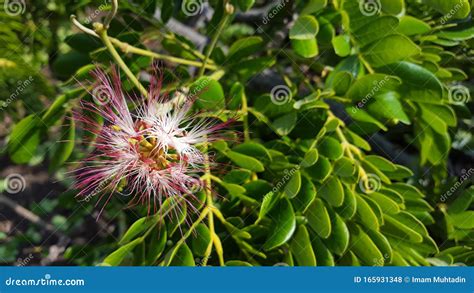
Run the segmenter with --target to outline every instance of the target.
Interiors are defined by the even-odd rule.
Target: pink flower
[[[155,210],[166,198],[190,195],[201,184],[200,175],[204,170],[205,157],[199,146],[218,137],[217,131],[225,127],[227,123],[216,123],[208,119],[198,118],[190,112],[194,101],[183,96],[185,100],[170,107],[170,103],[164,103],[166,98],[160,95],[162,76],[153,78],[149,90],[149,97],[144,99],[131,111],[127,105],[126,96],[123,92],[119,75],[114,69],[111,78],[97,69],[93,75],[100,85],[92,91],[95,100],[101,99],[101,103],[81,102],[82,110],[92,111],[104,118],[104,124],[100,125],[93,119],[83,114],[77,115],[78,119],[84,123],[86,129],[96,135],[95,150],[84,162],[84,166],[76,170],[76,187],[79,191],[78,197],[88,199],[101,193],[100,201],[104,195],[108,195],[104,207],[115,192],[125,192],[133,197],[129,205],[142,204],[147,205],[149,214],[152,204]]]

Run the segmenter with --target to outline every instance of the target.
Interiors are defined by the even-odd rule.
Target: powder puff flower
[[[114,69],[110,78],[101,71],[95,71],[93,75],[100,85],[92,91],[96,103],[81,102],[82,110],[92,111],[104,118],[104,123],[99,125],[95,120],[84,114],[77,115],[77,119],[83,122],[86,129],[97,136],[94,146],[96,150],[84,161],[85,165],[76,171],[76,187],[79,191],[78,198],[89,199],[97,194],[107,195],[104,208],[115,192],[125,192],[133,196],[130,205],[139,204],[148,205],[148,214],[152,204],[155,210],[166,198],[190,195],[200,183],[199,176],[204,170],[205,156],[199,148],[199,144],[214,140],[218,137],[217,131],[225,127],[226,123],[215,123],[207,119],[198,118],[191,113],[192,99],[186,98],[172,107],[166,107],[165,98],[160,95],[162,77],[157,76],[152,79],[148,96],[131,111],[127,105],[126,96],[123,92],[119,75]]]

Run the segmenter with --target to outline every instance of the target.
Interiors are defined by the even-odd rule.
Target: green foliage
[[[184,91],[194,98],[196,114],[223,120],[236,119],[224,139],[200,147],[212,153],[219,167],[203,175],[202,180],[212,182],[212,192],[205,188],[196,194],[199,199],[198,209],[194,211],[189,203],[167,200],[154,215],[146,217],[126,214],[119,242],[108,241],[91,263],[106,265],[273,265],[283,263],[300,266],[364,265],[368,266],[411,265],[473,264],[473,188],[464,184],[447,198],[441,185],[456,182],[456,178],[448,178],[446,168],[456,130],[470,118],[468,91],[461,93],[461,104],[454,92],[471,73],[473,25],[467,18],[471,10],[469,1],[408,1],[373,1],[380,5],[371,11],[357,0],[314,1],[291,1],[273,8],[272,16],[259,23],[260,30],[232,18],[236,11],[242,13],[261,3],[236,0],[232,1],[210,1],[214,14],[207,27],[198,30],[211,40],[202,53],[190,40],[163,27],[172,18],[183,22],[190,18],[180,6],[181,1],[148,1],[140,6],[120,1],[120,9],[109,29],[112,42],[132,73],[145,85],[152,58],[163,59],[164,93],[172,95]],[[60,170],[69,158],[84,156],[75,144],[80,138],[68,113],[82,99],[91,99],[89,92],[73,84],[72,79],[85,80],[94,63],[107,69],[116,59],[96,37],[71,32],[65,40],[68,48],[51,63],[54,75],[64,81],[62,92],[50,106],[17,122],[9,136],[8,152],[14,163],[28,163],[49,134],[59,144],[51,152],[50,170]],[[370,136],[381,130],[396,144],[417,154],[409,168],[391,161],[399,155],[384,157]],[[263,84],[268,71],[278,75],[281,81],[262,88],[252,84]],[[132,93],[138,93],[134,82],[122,77],[125,89]],[[420,168],[426,168],[430,183],[424,183]],[[59,136],[51,134],[51,127],[62,124]],[[161,20],[153,19],[155,7],[161,7]],[[129,17],[137,17],[135,25],[127,26]],[[134,208],[138,215],[144,216],[144,209]],[[284,41],[278,40],[276,32],[284,34]],[[160,46],[149,45],[157,38]]]

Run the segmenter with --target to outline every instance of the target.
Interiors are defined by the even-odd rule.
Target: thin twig
[[[27,220],[54,234],[60,237],[67,237],[57,230],[53,225],[42,220],[39,216],[22,206],[0,193],[0,203],[2,203],[9,207],[18,214],[18,215]]]

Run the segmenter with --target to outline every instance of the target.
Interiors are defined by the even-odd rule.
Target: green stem
[[[250,140],[249,130],[248,113],[248,107],[247,98],[244,92],[243,91],[242,98],[242,103],[243,121],[244,139],[245,143],[246,142]]]
[[[138,80],[125,63],[116,50],[107,34],[107,32],[103,25],[95,22],[95,30],[114,59],[120,67],[125,73],[131,82],[136,86],[143,96],[148,97],[148,92]]]
[[[173,33],[168,33],[170,34],[165,34],[163,35],[164,37],[177,43],[181,48],[194,55],[194,56],[203,60],[205,59],[205,55],[198,51],[194,49],[186,43],[177,38],[176,37]],[[208,61],[210,64],[214,64],[216,63],[212,60],[208,60]]]
[[[179,247],[180,246],[184,243],[194,230],[210,212],[210,209],[206,208],[201,212],[201,213],[197,220],[196,220],[186,232],[181,239],[177,242],[176,243],[175,247]],[[164,261],[160,264],[163,264],[168,267],[170,260],[171,262],[172,258],[171,256],[168,261],[169,262]]]
[[[216,45],[220,35],[222,32],[226,24],[232,13],[233,7],[232,9],[228,9],[228,5],[229,5],[225,0],[224,7],[224,15],[218,26],[217,30],[213,36],[211,43],[207,49],[205,57],[203,61],[204,65],[200,68],[200,70],[197,77],[201,77],[204,73],[206,67],[205,67],[209,60],[210,56],[212,53]]]
[[[364,186],[368,186],[368,176],[363,167],[356,160],[353,153],[352,146],[348,141],[341,129],[339,125],[335,130],[337,135],[341,142],[344,151],[351,160],[356,163],[357,167],[358,166],[360,177],[364,184]],[[332,117],[337,117],[331,112],[329,112],[329,116]],[[356,154],[360,156],[360,153],[356,153]]]
[[[368,62],[362,55],[363,54],[359,54],[359,58],[370,74],[374,74],[375,72],[375,71]]]
[[[205,66],[205,68],[212,70],[216,70],[217,68],[215,65],[207,64],[198,61],[190,60],[172,56],[157,53],[147,50],[136,47],[129,44],[121,41],[117,39],[109,37],[111,43],[119,47],[122,52],[127,53],[133,53],[139,55],[146,56],[158,59],[169,61],[174,63],[192,66],[201,67]]]
[[[205,173],[203,177],[206,187],[205,194],[206,192],[206,202],[207,208],[211,211],[208,215],[208,224],[210,232],[211,238],[211,244],[207,249],[204,258],[206,264],[209,257],[212,251],[212,245],[214,246],[219,259],[219,264],[224,267],[224,260],[221,242],[215,231],[214,218],[214,214],[216,209],[214,205],[212,196],[211,187],[211,178],[212,176],[210,168],[210,162],[208,152],[208,142],[206,136],[206,141],[204,145],[204,151],[203,149],[204,157],[204,163]]]

